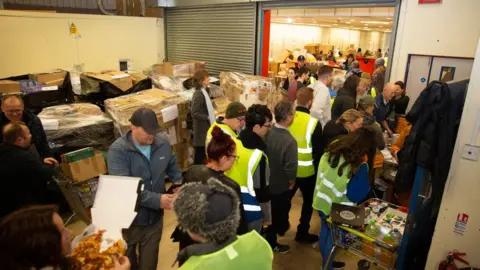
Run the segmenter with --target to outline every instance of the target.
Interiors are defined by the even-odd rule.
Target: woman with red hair
[[[239,185],[233,180],[225,175],[224,172],[230,169],[239,157],[236,154],[236,145],[231,136],[223,132],[221,128],[217,126],[215,126],[212,131],[212,138],[206,147],[207,161],[205,165],[195,165],[189,168],[184,177],[184,183],[197,182],[207,183],[207,180],[213,177],[217,179],[222,183],[233,189],[239,197],[240,201],[239,207],[241,217],[239,225],[237,229],[237,234],[240,235],[247,233],[248,229],[243,203],[241,201],[241,190]],[[174,242],[179,241],[180,250],[181,250],[190,245],[195,243],[187,233],[183,232],[177,228],[172,235]]]

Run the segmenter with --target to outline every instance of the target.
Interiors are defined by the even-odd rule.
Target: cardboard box
[[[68,163],[66,157],[62,155],[62,163],[61,167],[64,174],[73,181],[76,182],[85,181],[103,174],[107,174],[107,169],[104,157],[101,153],[97,152],[94,156],[89,158],[77,161],[78,162]]]
[[[293,55],[291,51],[289,50],[284,50],[281,54],[276,57],[275,58],[275,62],[282,63],[284,63],[287,58],[291,55]]]
[[[15,81],[9,80],[0,80],[0,93],[3,94],[16,93],[20,92],[21,88],[19,83]]]
[[[248,75],[240,73],[234,72],[220,72],[220,87],[224,89],[225,95],[231,102],[238,101],[242,102],[247,108],[253,104],[264,104],[268,93],[274,89],[274,80],[270,78],[259,76]]]
[[[91,78],[101,81],[107,81],[111,83],[120,89],[120,90],[125,91],[129,89],[133,86],[133,81],[130,75],[123,72],[117,71],[108,71],[104,73],[87,72],[83,74]]]
[[[274,74],[275,75],[279,73],[280,71],[280,63],[278,62],[270,62],[269,65],[269,71],[273,72]]]
[[[138,72],[129,72],[128,74],[130,75],[132,79],[133,85],[135,85],[141,81],[149,77],[147,77],[147,76],[142,73]]]
[[[189,143],[185,142],[186,143],[181,143],[174,145],[173,146],[173,152],[175,153],[180,169],[187,169],[189,165],[188,162],[188,153]]]
[[[216,115],[223,115],[226,111],[226,109],[230,103],[230,100],[226,97],[218,97],[220,98],[215,98],[214,97],[213,102],[215,105],[215,109]]]
[[[184,77],[191,77],[199,70],[205,70],[205,62],[165,62],[161,64],[154,65],[154,73],[167,76]]]
[[[156,89],[151,89],[135,93],[106,100],[105,103],[106,112],[112,117],[118,135],[124,135],[130,128],[130,124],[129,120],[134,111],[141,107],[145,107],[153,110],[157,115],[158,124],[163,128],[160,133],[166,137],[172,145],[183,142],[188,138],[188,134],[186,120],[189,110],[189,101],[180,95],[162,90]]]
[[[67,71],[59,70],[54,72],[48,73],[41,73],[29,74],[29,79],[32,80],[36,81],[43,85],[54,86],[60,86],[62,85],[67,74]]]

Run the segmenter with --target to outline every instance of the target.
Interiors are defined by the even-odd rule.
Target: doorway
[[[406,87],[407,95],[411,98],[407,110],[411,108],[420,94],[430,82],[437,80],[449,83],[469,79],[471,74],[474,59],[472,58],[427,55],[409,54],[408,58],[406,74],[404,79]]]

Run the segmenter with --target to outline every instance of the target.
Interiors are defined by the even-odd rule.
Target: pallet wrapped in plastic
[[[105,102],[106,113],[112,118],[114,122],[116,136],[124,135],[130,128],[130,124],[129,120],[132,114],[139,108],[145,107],[153,110],[157,115],[158,124],[162,127],[161,135],[165,136],[174,148],[181,168],[186,168],[188,165],[188,154],[189,134],[187,128],[187,116],[189,112],[189,101],[185,98],[175,93],[157,89],[152,89],[107,100]]]
[[[220,85],[223,89],[227,98],[231,101],[240,101],[247,107],[248,107],[254,104],[265,104],[269,93],[275,90],[274,81],[270,78],[259,76],[248,75],[236,72],[220,72]]]
[[[184,88],[183,83],[187,78],[185,78],[170,76],[155,74],[154,73],[151,77],[153,85],[157,88],[160,89],[171,92],[179,92],[188,90]]]
[[[109,145],[114,141],[113,124],[112,120],[105,115],[98,106],[86,103],[76,103],[74,104],[53,106],[43,109],[39,116],[45,130],[49,144],[56,155],[59,155],[87,147],[91,147],[102,150],[108,150]]]

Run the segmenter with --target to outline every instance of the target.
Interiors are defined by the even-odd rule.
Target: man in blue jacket
[[[165,137],[158,135],[160,129],[155,112],[146,108],[140,108],[134,112],[130,120],[132,129],[126,134],[118,139],[111,145],[108,155],[108,164],[109,174],[121,176],[141,177],[145,186],[141,194],[139,211],[132,224],[125,234],[127,245],[127,254],[131,263],[131,269],[153,270],[157,268],[159,248],[163,225],[163,210],[172,210],[172,203],[175,195],[165,194],[165,174],[167,174],[174,183],[180,183],[183,178],[171,146]],[[139,260],[136,253],[137,246],[139,251]]]

